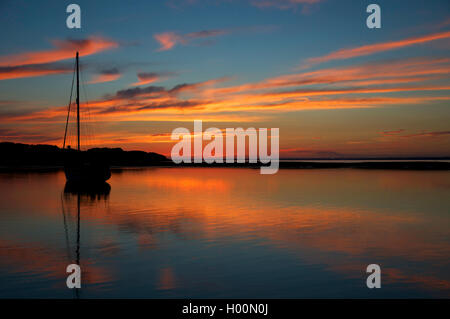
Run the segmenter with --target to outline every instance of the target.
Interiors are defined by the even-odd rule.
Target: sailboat
[[[105,158],[94,152],[82,152],[80,144],[80,110],[79,87],[79,53],[76,51],[76,98],[77,141],[77,149],[75,150],[69,147],[65,147],[66,143],[67,131],[69,122],[71,99],[70,99],[69,104],[65,130],[63,146],[65,153],[64,169],[67,182],[80,184],[103,183],[110,178],[111,175],[110,168]]]

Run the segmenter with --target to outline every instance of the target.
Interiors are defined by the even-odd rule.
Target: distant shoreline
[[[384,158],[372,158],[360,159],[356,158],[334,159],[319,158],[315,159],[279,159],[279,169],[318,169],[341,168],[376,169],[423,170],[450,170],[450,158],[444,157],[425,158],[427,157],[403,158],[388,157]],[[0,142],[0,171],[18,171],[31,170],[38,171],[62,169],[66,161],[71,158],[76,151],[71,149],[64,149],[51,145],[34,145],[5,142]],[[133,167],[196,167],[211,168],[218,167],[241,168],[259,168],[267,165],[260,163],[216,163],[210,164],[204,163],[186,163],[176,164],[163,155],[151,152],[137,151],[125,151],[119,148],[96,148],[81,152],[88,158],[100,159],[114,169]]]
[[[359,162],[323,162],[301,161],[279,161],[279,169],[337,169],[341,168],[362,169],[404,170],[450,170],[450,161],[392,161],[368,162],[363,160]],[[258,169],[265,164],[257,163],[215,163],[211,164],[203,163],[186,163],[176,164],[170,161],[144,165],[111,165],[112,170],[128,169],[151,168],[241,168]],[[63,165],[0,165],[0,172],[27,171],[54,171],[63,169]]]

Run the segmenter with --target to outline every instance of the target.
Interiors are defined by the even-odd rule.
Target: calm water
[[[65,180],[63,172],[39,173],[0,173],[0,297],[48,297],[73,298],[76,294],[65,286],[67,265],[76,261],[78,251],[82,272],[82,287],[79,298],[105,297],[138,298],[180,297],[289,298],[317,297],[450,297],[450,172],[396,171],[340,169],[334,170],[282,170],[271,176],[260,175],[259,170],[230,168],[160,168],[116,170],[109,182],[111,189],[108,194],[93,196],[64,192]],[[382,288],[369,290],[366,286],[366,266],[373,263],[380,264],[382,273]],[[79,207],[81,224],[77,228],[77,211]]]

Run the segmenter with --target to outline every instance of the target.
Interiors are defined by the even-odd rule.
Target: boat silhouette
[[[79,87],[79,53],[76,52],[75,64],[76,82],[76,98],[77,141],[77,150],[73,150],[69,145],[66,149],[66,139],[69,122],[72,91],[71,92],[64,136],[63,147],[65,151],[64,166],[65,175],[68,182],[75,183],[103,183],[110,178],[111,174],[109,164],[106,162],[104,157],[95,156],[97,154],[90,152],[82,152],[80,145],[80,110]],[[73,88],[73,80],[72,82],[72,90]]]

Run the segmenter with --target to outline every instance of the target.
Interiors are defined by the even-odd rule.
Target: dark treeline
[[[63,166],[65,161],[70,160],[75,150],[68,149],[64,149],[51,145],[31,145],[18,143],[4,142],[0,142],[0,166]],[[86,151],[82,151],[82,155],[104,161],[113,166],[139,166],[160,165],[169,161],[166,157],[156,153],[140,151],[125,151],[120,148],[94,148]]]
[[[120,148],[95,148],[79,153],[72,149],[62,149],[56,146],[50,145],[31,145],[18,143],[4,142],[0,142],[0,166],[7,167],[48,167],[63,166],[65,162],[78,157],[80,155],[94,161],[98,160],[113,166],[167,166],[190,167],[242,167],[259,169],[263,165],[265,166],[270,164],[252,163],[224,163],[220,164],[216,163],[212,164],[202,163],[189,163],[175,164],[164,156],[156,153],[140,151],[125,151]],[[396,169],[419,170],[450,170],[450,163],[445,158],[429,161],[421,161],[418,159],[407,160],[403,161],[399,160],[378,161],[378,162],[359,160],[355,162],[343,160],[330,162],[310,161],[291,161],[287,160],[279,162],[279,169],[313,169],[348,168],[371,169]]]

